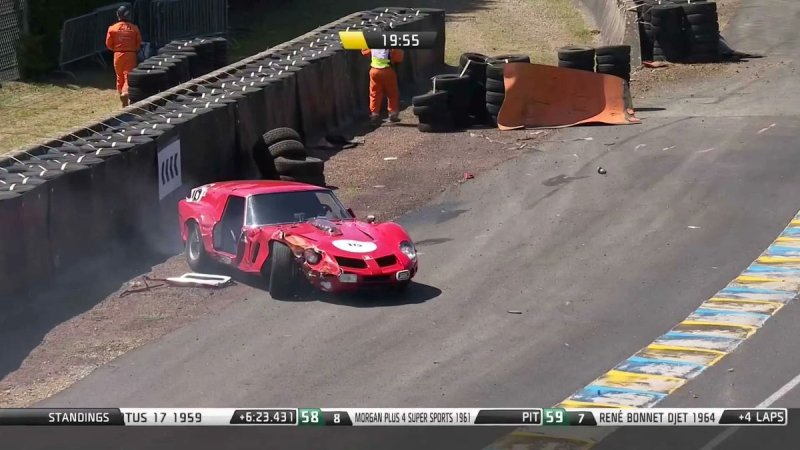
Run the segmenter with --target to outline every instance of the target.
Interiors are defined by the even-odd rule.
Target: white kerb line
[[[756,406],[755,408],[767,408],[780,399],[790,391],[799,385],[800,385],[800,373],[791,380],[766,399]],[[740,429],[733,427],[726,430],[718,435],[699,450],[713,450]]]

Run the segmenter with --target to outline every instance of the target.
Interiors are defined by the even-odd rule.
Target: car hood
[[[407,234],[397,225],[392,223],[374,224],[352,220],[342,221],[331,221],[323,219],[317,219],[306,222],[281,226],[277,229],[284,234],[283,239],[292,244],[306,248],[315,248],[329,254],[359,256],[378,256],[398,251],[400,241],[409,239]]]

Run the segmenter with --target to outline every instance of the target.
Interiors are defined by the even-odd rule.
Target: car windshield
[[[248,198],[246,210],[246,225],[257,226],[302,222],[319,217],[333,220],[353,218],[350,214],[342,205],[332,192],[328,190],[316,190],[254,195]]]

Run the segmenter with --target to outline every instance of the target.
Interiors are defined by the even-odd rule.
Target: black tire
[[[269,147],[279,142],[288,140],[301,141],[301,138],[298,132],[293,129],[284,127],[273,129],[263,134],[262,138],[265,144]]]
[[[718,16],[714,15],[696,14],[687,14],[685,17],[686,22],[691,25],[702,25],[714,23],[718,23]]]
[[[447,123],[440,122],[436,123],[420,123],[417,125],[418,131],[425,133],[444,133],[454,131],[456,127],[451,123]]]
[[[281,175],[278,179],[285,181],[290,181],[303,183],[323,187],[327,187],[325,175],[296,175],[298,176]]]
[[[440,90],[448,91],[456,89],[468,89],[470,80],[468,77],[455,74],[441,74],[439,75],[435,75],[432,79],[435,89]]]
[[[705,34],[698,34],[692,36],[692,41],[693,45],[698,44],[716,44],[718,45],[720,37],[718,33],[709,33]]]
[[[498,105],[487,103],[486,106],[488,112],[490,116],[494,116],[495,117],[498,115],[502,105]]]
[[[595,60],[598,65],[603,64],[630,64],[630,56],[622,58],[619,58],[613,55],[601,55],[603,56],[598,55]]]
[[[720,29],[719,24],[715,22],[715,23],[704,24],[700,25],[691,25],[690,30],[692,35],[703,34],[719,34]]]
[[[558,59],[562,61],[582,61],[591,59],[593,62],[595,55],[595,49],[588,46],[566,46],[558,49]]]
[[[488,94],[488,92],[501,93],[505,93],[504,80],[499,80],[487,78],[486,85],[486,90]]]
[[[627,45],[611,45],[609,46],[603,46],[595,48],[595,53],[596,57],[611,56],[622,60],[629,59],[631,54],[631,46]]]
[[[432,92],[412,97],[412,105],[415,106],[446,105],[447,103],[447,99],[448,95],[446,91],[440,91],[436,92]]]
[[[459,64],[462,69],[466,65],[467,61],[471,61],[470,67],[476,63],[485,65],[489,57],[485,55],[478,53],[474,53],[468,52],[462,54],[459,59]]]
[[[718,53],[693,53],[685,58],[684,62],[691,64],[713,63],[720,61],[720,57]]]
[[[187,225],[187,239],[185,243],[185,250],[187,262],[189,266],[193,271],[202,273],[211,266],[211,261],[205,249],[201,234],[200,235],[199,225],[194,221],[190,221]]]
[[[274,162],[277,172],[281,175],[297,176],[304,175],[320,175],[324,173],[324,162],[317,158],[308,157],[303,160],[298,160],[283,158],[276,158]]]
[[[412,109],[414,115],[419,116],[429,115],[446,114],[448,111],[446,103],[445,105],[431,105],[413,106]]]
[[[269,292],[273,299],[282,300],[291,298],[297,291],[295,284],[298,281],[299,275],[292,251],[285,245],[274,241],[271,245],[269,258],[270,262],[269,267]]]
[[[588,71],[594,71],[595,67],[594,66],[594,62],[580,62],[558,61],[558,67],[575,69],[579,70]]]
[[[504,102],[505,94],[503,93],[487,92],[485,97],[486,101],[487,104],[500,105]]]
[[[697,14],[702,15],[717,15],[717,4],[713,2],[700,1],[681,5],[685,14],[688,15],[693,15]]]
[[[630,72],[631,66],[629,65],[624,65],[604,64],[600,64],[596,66],[596,71],[600,73],[623,72]]]
[[[294,160],[305,160],[308,155],[305,147],[303,143],[297,140],[282,140],[269,145],[268,150],[270,154],[273,158],[284,158]]]
[[[500,63],[530,63],[530,58],[528,55],[520,54],[506,54],[504,55],[500,55],[488,58],[486,63],[493,63],[491,62]]]

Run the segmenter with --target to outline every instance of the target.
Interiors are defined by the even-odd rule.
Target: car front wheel
[[[271,247],[270,256],[271,262],[269,274],[269,293],[275,299],[287,299],[292,297],[295,293],[295,289],[297,281],[297,270],[292,252],[286,245],[274,242]]]
[[[209,259],[204,246],[198,224],[192,221],[188,226],[186,246],[186,256],[188,264],[193,271],[197,272],[201,272],[209,267]]]

